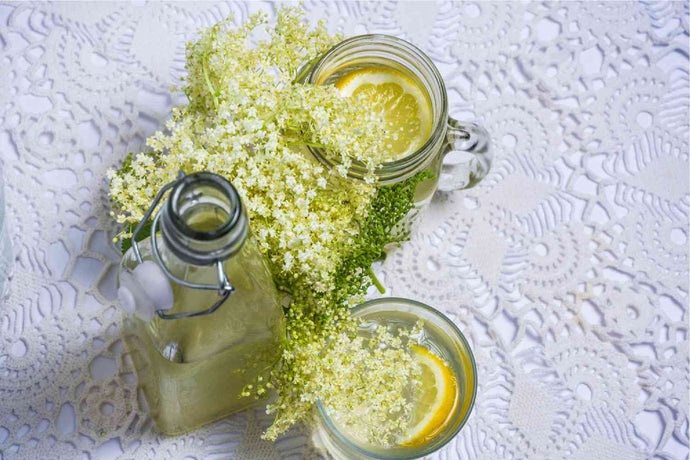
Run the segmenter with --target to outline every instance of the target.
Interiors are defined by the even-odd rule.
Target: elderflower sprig
[[[419,322],[411,330],[400,328],[395,336],[384,325],[376,325],[369,337],[360,335],[353,339],[343,334],[337,336],[334,344],[322,355],[321,360],[329,363],[326,373],[316,379],[320,384],[321,402],[330,416],[338,425],[346,427],[354,437],[385,446],[394,444],[396,439],[404,434],[413,411],[411,398],[400,397],[405,394],[413,395],[419,390],[421,371],[410,351],[409,346],[414,337],[419,336],[423,324]],[[315,366],[314,372],[319,372],[319,368]]]
[[[375,188],[370,185],[348,181],[342,174],[335,175],[312,160],[303,151],[305,145],[320,145],[350,161],[363,158],[374,167],[381,162],[372,161],[372,152],[380,151],[382,124],[365,109],[349,103],[331,86],[303,85],[294,81],[299,65],[314,58],[337,42],[340,38],[328,35],[321,24],[311,31],[303,23],[297,10],[285,9],[278,16],[278,22],[269,39],[253,47],[249,43],[250,32],[267,22],[264,15],[255,15],[242,27],[228,30],[228,20],[215,25],[205,32],[198,41],[188,46],[187,75],[184,90],[190,102],[188,106],[176,109],[167,125],[168,133],[158,132],[146,141],[152,152],[135,155],[122,170],[110,173],[111,195],[116,205],[118,222],[134,225],[140,220],[158,189],[175,178],[177,171],[193,172],[209,170],[228,177],[243,197],[261,247],[275,265],[285,271],[304,275],[320,290],[328,290],[329,273],[336,267],[340,254],[337,248],[348,243],[357,230],[355,222],[363,217]],[[130,237],[126,230],[120,237]]]
[[[294,424],[308,417],[317,399],[327,400],[329,388],[337,385],[335,367],[338,348],[356,346],[357,323],[349,316],[349,307],[361,301],[372,280],[371,263],[382,256],[385,245],[405,239],[398,224],[412,207],[415,184],[426,176],[420,175],[394,186],[379,188],[373,183],[374,171],[385,159],[383,121],[368,110],[341,97],[335,88],[298,83],[300,69],[338,42],[341,37],[329,35],[321,23],[311,29],[304,23],[299,9],[280,9],[275,27],[267,29],[268,39],[250,46],[252,32],[267,25],[266,15],[256,14],[240,27],[233,29],[228,19],[203,32],[199,40],[187,46],[187,74],[182,88],[190,103],[174,109],[165,132],[157,132],[146,141],[150,151],[128,156],[120,169],[108,172],[115,219],[126,227],[118,238],[128,239],[157,192],[180,172],[212,171],[228,178],[239,192],[248,211],[253,232],[263,254],[268,257],[275,282],[291,298],[285,310],[288,337],[280,364],[268,375],[247,386],[242,394],[264,397],[270,389],[278,392],[275,401],[266,408],[277,417],[265,436],[271,440]],[[401,407],[405,399],[386,359],[365,369],[382,376],[370,390],[372,397],[384,393],[390,406]],[[328,170],[305,153],[307,146],[319,147],[340,158],[340,167]],[[346,170],[354,159],[369,167],[368,182],[350,181]],[[400,356],[395,368],[403,375],[412,375],[412,367]]]
[[[398,184],[379,188],[369,206],[367,217],[359,223],[359,231],[348,247],[343,248],[343,255],[337,268],[332,274],[332,289],[325,293],[310,289],[308,282],[302,277],[274,276],[279,285],[285,290],[292,293],[292,300],[286,312],[287,333],[290,338],[286,345],[281,366],[272,375],[272,381],[277,391],[277,400],[266,408],[268,412],[277,414],[276,419],[265,435],[266,439],[273,439],[299,421],[309,418],[314,403],[320,398],[329,397],[324,390],[326,383],[320,383],[331,371],[333,363],[321,356],[337,353],[345,337],[356,338],[358,324],[349,314],[349,308],[363,301],[366,291],[372,284],[371,264],[382,256],[387,245],[403,242],[408,236],[404,220],[414,205],[414,193],[419,182],[430,177],[429,172],[421,172],[411,178]],[[402,405],[406,401],[403,392],[389,391],[385,392],[391,405]],[[385,444],[388,440],[374,435],[385,428],[371,424],[366,430],[372,435],[371,442],[375,444]],[[408,361],[401,360],[396,368],[400,373],[409,375],[411,371]],[[374,384],[368,390],[373,398],[383,390]],[[383,362],[377,369],[382,373],[388,372]]]

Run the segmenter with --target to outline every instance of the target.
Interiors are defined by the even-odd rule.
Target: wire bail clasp
[[[229,297],[236,290],[229,281],[223,267],[224,259],[217,259],[212,262],[216,267],[218,284],[205,284],[189,282],[174,276],[162,259],[157,242],[157,232],[162,209],[158,209],[154,217],[151,227],[151,248],[156,263],[170,281],[187,288],[205,290],[217,290],[219,298],[212,306],[204,310],[193,312],[185,312],[170,314],[165,313],[165,310],[156,309],[156,314],[162,319],[168,320],[204,316],[214,313]],[[162,187],[132,234],[132,248],[136,259],[139,264],[143,263],[139,246],[136,239],[162,199],[166,192],[175,187],[186,177],[185,173],[180,171],[176,180],[169,183]]]

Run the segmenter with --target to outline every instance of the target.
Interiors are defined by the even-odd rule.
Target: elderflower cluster
[[[377,158],[383,126],[370,112],[341,98],[334,87],[301,84],[294,81],[300,66],[312,60],[337,42],[339,38],[328,35],[322,24],[311,30],[303,23],[298,10],[286,9],[280,12],[275,28],[269,31],[269,38],[253,46],[249,44],[252,31],[267,22],[265,16],[259,13],[238,29],[228,29],[227,21],[213,26],[196,42],[188,46],[187,61],[188,74],[184,89],[190,105],[174,110],[172,119],[166,124],[167,133],[158,132],[146,141],[152,152],[138,154],[120,170],[109,172],[111,196],[115,204],[117,221],[131,225],[120,237],[129,237],[131,229],[142,217],[158,190],[176,177],[178,172],[212,171],[228,178],[238,190],[249,211],[252,227],[262,250],[281,271],[306,276],[318,291],[328,291],[329,279],[339,260],[341,247],[347,245],[357,230],[356,222],[364,217],[375,188],[372,184],[347,180],[345,174],[351,161],[358,160],[370,166],[371,172],[384,158]],[[320,147],[341,156],[343,168],[328,170],[313,160],[305,150],[308,145]]]
[[[373,276],[370,267],[389,243],[401,241],[392,231],[412,207],[415,185],[423,176],[377,190],[373,172],[385,159],[383,121],[365,108],[342,98],[334,87],[299,84],[298,73],[341,39],[327,34],[322,24],[312,29],[302,22],[300,10],[280,9],[275,27],[266,31],[269,39],[252,44],[253,31],[267,23],[264,14],[254,15],[241,27],[232,30],[227,20],[208,29],[187,50],[187,76],[183,89],[190,103],[174,110],[165,132],[158,132],[147,140],[150,151],[130,156],[119,169],[108,172],[115,219],[126,226],[119,238],[128,238],[161,187],[175,179],[179,172],[211,171],[228,178],[239,191],[248,211],[253,232],[263,253],[270,259],[273,277],[280,289],[291,296],[286,311],[287,339],[280,365],[245,388],[243,394],[264,397],[269,390],[277,390],[275,402],[266,408],[277,417],[264,437],[271,439],[308,417],[317,399],[335,408],[339,397],[362,402],[370,400],[374,409],[366,420],[369,434],[382,433],[387,440],[403,421],[389,422],[382,419],[385,408],[406,412],[403,383],[415,371],[408,354],[396,338],[378,334],[377,340],[388,347],[371,355],[357,335],[357,323],[349,316],[349,307],[361,300]],[[308,155],[308,146],[319,147],[338,159],[339,166],[329,171]],[[369,176],[365,182],[347,180],[346,171],[355,159],[369,167]],[[365,378],[371,382],[366,390],[348,386],[345,376]]]
[[[408,347],[409,338],[419,334],[421,323],[412,330],[401,329],[398,335],[392,335],[385,326],[378,326],[370,339],[358,335],[354,340],[342,334],[337,337],[336,342],[320,359],[314,370],[324,372],[323,378],[316,379],[321,383],[322,404],[336,424],[347,429],[356,438],[384,446],[390,445],[405,432],[413,410],[412,401],[400,395],[416,393],[419,388],[421,370],[414,362]]]
[[[303,389],[299,396],[289,400],[282,398],[267,407],[270,412],[277,412],[279,416],[273,426],[269,428],[266,438],[273,439],[296,421],[285,413],[297,414],[299,409],[308,410],[319,400],[332,419],[358,439],[384,446],[393,444],[405,431],[412,414],[413,404],[408,396],[419,390],[421,370],[414,360],[409,347],[414,338],[419,336],[423,325],[420,321],[411,329],[399,328],[395,335],[382,325],[368,326],[368,335],[357,335],[359,322],[352,318],[342,330],[326,339],[311,342],[296,348],[296,360],[301,364],[293,367],[292,380]]]

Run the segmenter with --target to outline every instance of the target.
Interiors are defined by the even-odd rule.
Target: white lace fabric
[[[688,319],[689,131],[688,2],[423,3],[306,2],[309,21],[324,19],[329,29],[351,35],[368,32],[393,34],[416,43],[435,61],[447,83],[452,116],[479,119],[491,134],[496,163],[485,181],[469,191],[437,194],[411,239],[377,268],[388,294],[418,299],[447,313],[467,336],[477,359],[479,386],[475,408],[465,428],[436,457],[478,459],[682,459],[688,457]],[[168,91],[184,73],[184,45],[201,28],[231,14],[240,22],[260,8],[275,16],[271,3],[63,3],[0,3],[0,157],[4,163],[7,218],[15,259],[9,294],[0,304],[0,458],[295,458],[319,456],[299,429],[273,444],[259,439],[271,419],[259,410],[246,412],[178,438],[159,437],[152,429],[136,388],[136,378],[118,334],[122,316],[113,300],[118,253],[110,241],[115,227],[110,217],[105,171],[131,151],[141,151],[145,138],[159,128],[184,97]]]

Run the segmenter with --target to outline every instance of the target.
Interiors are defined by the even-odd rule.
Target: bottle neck
[[[204,172],[187,175],[173,189],[161,212],[160,223],[160,231],[167,248],[182,261],[195,265],[209,265],[219,260],[225,260],[236,254],[241,248],[248,235],[248,220],[238,192],[228,180],[216,174]]]

